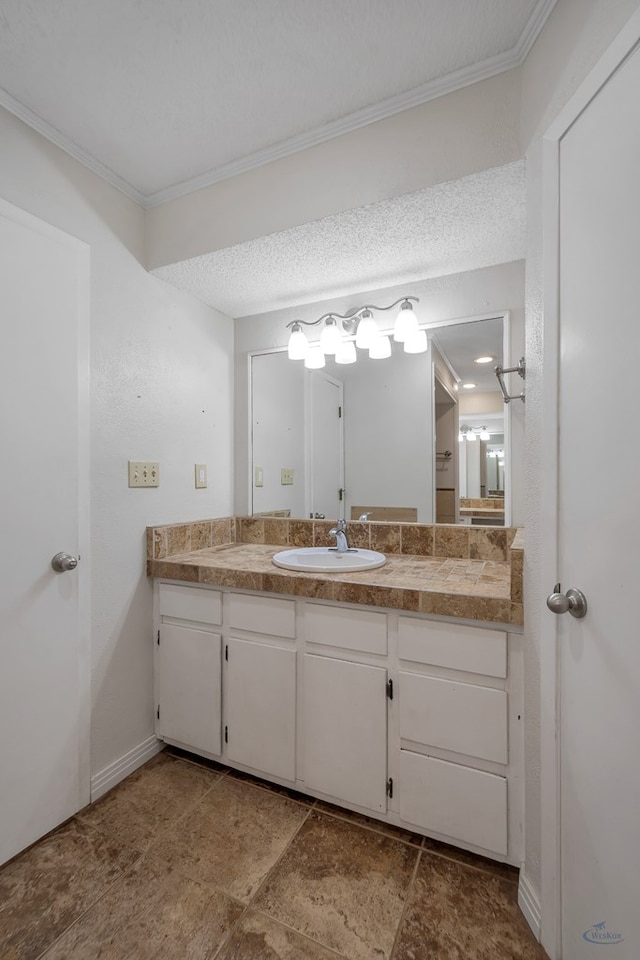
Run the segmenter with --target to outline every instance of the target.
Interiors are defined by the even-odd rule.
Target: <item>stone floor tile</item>
[[[414,868],[419,852],[416,848],[339,819],[312,812],[286,853],[270,876],[254,902],[254,907],[352,960],[378,960],[389,957],[401,916]]]
[[[243,912],[244,907],[219,891],[185,877],[168,865],[145,855],[117,884],[54,944],[45,960],[123,960],[128,957],[137,960],[212,960],[233,924]]]
[[[534,938],[517,905],[517,887],[511,881],[423,852],[393,955],[393,960],[417,960],[421,958],[439,960],[545,960],[545,953]]]
[[[114,884],[139,857],[139,853],[118,838],[104,834],[77,820],[72,820],[47,836],[3,867],[0,873],[0,959],[5,960],[34,960]]]
[[[281,855],[309,813],[309,808],[288,798],[231,778],[225,777],[193,808],[181,819],[167,829],[152,845],[153,852],[195,879],[212,884],[243,902],[248,901]]]
[[[221,771],[213,770],[183,761],[163,751],[95,803],[78,814],[79,819],[97,828],[114,834],[142,850],[146,848],[153,837],[184,814],[185,810],[198,801],[221,778]]]
[[[262,914],[249,909],[234,930],[230,938],[221,951],[216,960],[338,960],[340,955],[303,936]]]
[[[341,807],[322,801],[318,801],[315,808],[319,812],[342,819],[367,828],[418,847],[422,845],[423,837],[411,831]]]
[[[425,837],[423,837],[423,848],[429,852],[446,858],[504,878],[514,883],[519,881],[519,870],[515,867],[508,864],[499,862],[440,841]]]

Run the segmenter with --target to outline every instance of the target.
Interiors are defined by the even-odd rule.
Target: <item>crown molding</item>
[[[115,187],[135,202],[144,207],[146,203],[146,197],[128,182],[105,165],[90,153],[82,148],[17,100],[4,90],[0,88],[0,105],[66,153],[78,161]]]
[[[539,0],[516,45],[510,50],[442,77],[312,130],[290,138],[190,179],[146,195],[26,107],[5,91],[0,89],[0,105],[143,207],[152,208],[304,150],[479,82],[522,65],[558,0]]]

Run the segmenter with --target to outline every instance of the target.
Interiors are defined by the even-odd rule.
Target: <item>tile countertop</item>
[[[272,556],[286,546],[260,543],[231,543],[169,555],[148,561],[147,572],[152,577],[312,598],[511,625],[521,627],[523,623],[522,590],[522,556],[521,537],[517,535],[511,547],[510,560],[463,559],[428,556],[388,554],[385,566],[368,571],[341,573],[306,573],[278,568],[272,562]]]

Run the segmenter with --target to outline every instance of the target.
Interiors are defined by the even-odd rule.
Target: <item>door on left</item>
[[[0,414],[2,450],[0,477],[0,515],[2,563],[0,586],[0,864],[68,818],[89,801],[89,733],[88,528],[88,353],[89,253],[86,245],[4,201],[0,201],[0,302],[2,318],[2,347],[0,351]],[[61,551],[79,559],[76,568],[56,573],[50,562]]]

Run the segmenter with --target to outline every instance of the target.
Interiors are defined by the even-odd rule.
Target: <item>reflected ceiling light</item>
[[[306,358],[305,356],[304,365],[306,369],[322,369],[325,365],[325,356],[320,346],[314,345],[315,346],[310,346]]]
[[[324,355],[335,355],[340,348],[342,341],[341,333],[333,317],[328,317],[322,330],[320,341],[320,347]]]
[[[477,358],[476,359],[475,357],[474,362],[479,364],[483,364],[492,362],[495,358],[491,356],[482,356]]]
[[[476,388],[476,384],[471,382],[467,382],[462,384],[463,389],[464,389],[468,390]]]
[[[288,353],[290,359],[305,360],[305,365],[312,369],[318,369],[325,365],[319,362],[317,355],[318,349],[324,356],[336,356],[336,362],[353,363],[356,357],[353,339],[355,333],[355,347],[368,350],[371,357],[381,359],[391,356],[391,345],[388,336],[381,336],[372,311],[387,311],[401,305],[394,329],[394,340],[407,344],[404,349],[409,353],[421,353],[429,349],[426,333],[420,329],[411,301],[419,302],[417,297],[403,296],[388,306],[364,305],[344,315],[333,312],[325,314],[314,321],[294,320],[286,325],[290,330]],[[311,348],[301,326],[315,326],[323,323],[319,347]],[[311,349],[315,349],[311,362],[307,363]],[[343,331],[350,340],[345,339]]]
[[[336,363],[341,364],[346,364],[355,363],[357,358],[356,347],[353,340],[342,341],[342,342],[335,356]]]
[[[309,348],[309,344],[305,335],[299,322],[295,321],[292,325],[288,345],[288,358],[294,360],[304,360],[308,354]]]
[[[380,334],[373,339],[369,348],[369,357],[372,359],[385,359],[391,356],[391,344],[389,336]]]
[[[426,331],[418,329],[407,338],[404,342],[404,352],[410,354],[417,354],[426,352],[428,348],[428,341]]]
[[[466,435],[466,440],[469,442],[475,442],[476,440],[476,435],[474,431],[473,430],[469,430]]]
[[[404,343],[419,332],[418,320],[414,311],[411,303],[408,299],[404,299],[402,303],[395,322],[393,337],[396,342]]]
[[[490,434],[485,425],[480,430],[479,437],[481,441],[486,441],[490,440]]]

